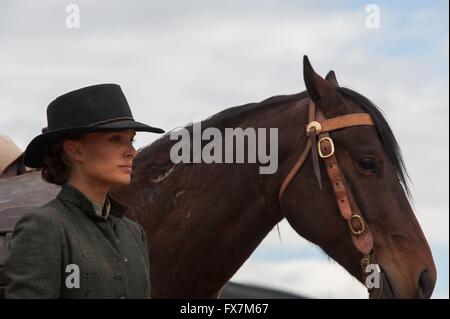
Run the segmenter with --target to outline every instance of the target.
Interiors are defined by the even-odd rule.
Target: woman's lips
[[[128,173],[131,173],[132,169],[132,166],[119,166],[122,170]]]

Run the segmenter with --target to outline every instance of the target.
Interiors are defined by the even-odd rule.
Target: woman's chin
[[[121,176],[118,176],[111,181],[111,184],[114,185],[128,185],[131,181],[131,175],[127,174],[121,174]]]

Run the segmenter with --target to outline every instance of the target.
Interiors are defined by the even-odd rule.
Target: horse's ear
[[[325,79],[335,87],[338,88],[339,86],[338,82],[336,78],[335,72],[332,70],[330,71],[329,71],[325,78]]]
[[[312,100],[316,102],[323,99],[335,90],[334,86],[315,72],[311,65],[307,56],[305,55],[303,58],[303,71],[304,81],[309,95]]]
[[[310,98],[311,98],[324,114],[327,118],[344,114],[351,113],[351,111],[346,105],[344,101],[337,91],[338,84],[333,71],[329,72],[326,79],[323,78],[315,72],[310,63],[307,56],[304,56],[303,62],[304,70],[304,81]]]

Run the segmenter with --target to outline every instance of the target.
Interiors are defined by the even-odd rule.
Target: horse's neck
[[[279,200],[278,196],[282,183],[296,162],[306,146],[307,142],[307,138],[305,132],[306,125],[308,121],[308,110],[309,98],[301,98],[303,99],[291,101],[268,110],[266,116],[264,116],[261,125],[268,127],[278,127],[278,169],[275,174],[266,176],[265,189],[267,201],[266,208],[270,213],[279,215],[279,220],[284,218],[283,214],[280,210]],[[302,174],[306,173],[303,170]]]
[[[307,123],[308,111],[308,99],[303,99],[299,101],[294,101],[265,110],[263,114],[255,115],[256,120],[250,116],[248,120],[251,124],[241,122],[242,128],[251,127],[278,128],[278,152],[279,156],[278,161],[278,171],[270,175],[260,175],[258,170],[251,170],[257,175],[243,176],[233,176],[229,178],[237,179],[234,184],[239,186],[229,191],[244,199],[241,203],[242,205],[238,210],[233,204],[234,200],[226,200],[220,203],[212,203],[216,207],[221,207],[224,224],[232,224],[228,238],[222,238],[221,242],[215,243],[220,250],[222,258],[222,263],[217,264],[215,272],[222,273],[227,280],[237,271],[277,223],[283,219],[283,215],[280,211],[278,200],[278,192],[282,181],[302,151],[301,146],[306,143],[306,137],[303,129]]]
[[[277,205],[274,201],[277,197],[280,170],[272,175],[261,175],[254,166],[227,164],[218,165],[197,164],[180,167],[180,173],[175,172],[163,182],[173,185],[169,187],[154,185],[159,198],[148,204],[152,210],[158,211],[158,215],[143,216],[136,218],[143,221],[149,237],[153,297],[210,297],[215,295],[248,258],[268,233],[282,218]],[[296,136],[306,113],[302,109],[284,105],[265,110],[266,114],[256,114],[247,118],[246,122],[238,123],[235,127],[277,127],[279,131],[279,154],[290,154],[294,144],[299,145],[290,138]],[[117,195],[126,202],[130,188]],[[137,214],[146,214],[140,209],[133,212]],[[286,170],[284,163],[279,163],[282,170]],[[163,222],[150,219],[165,218]],[[200,182],[193,184],[195,178]],[[279,161],[285,160],[280,156]]]
[[[153,297],[211,297],[215,295],[245,261],[277,222],[265,213],[265,199],[257,184],[249,180],[245,181],[243,176],[235,175],[219,177],[228,181],[211,180],[214,175],[204,172],[205,176],[197,176],[201,181],[201,185],[207,185],[207,191],[199,191],[188,189],[177,199],[175,194],[169,196],[161,194],[166,201],[178,203],[167,212],[166,220],[158,225],[157,230],[153,225],[146,229],[153,229],[149,234],[151,268]],[[168,206],[166,202],[151,208],[163,210]],[[212,166],[207,166],[198,172],[210,170]],[[228,189],[222,189],[222,185],[229,185]],[[185,184],[180,180],[180,187]],[[228,169],[232,172],[231,164]],[[156,221],[149,221],[150,225]]]

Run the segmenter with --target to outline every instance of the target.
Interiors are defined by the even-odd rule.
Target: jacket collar
[[[102,217],[97,215],[95,209],[93,202],[88,198],[83,193],[73,186],[66,183],[61,186],[61,189],[57,196],[58,199],[62,201],[68,202],[78,207],[87,213],[90,218],[95,219],[104,220]],[[111,195],[108,194],[106,195],[110,202],[110,214],[118,218],[122,218],[128,208],[122,205],[117,201],[113,199]]]

